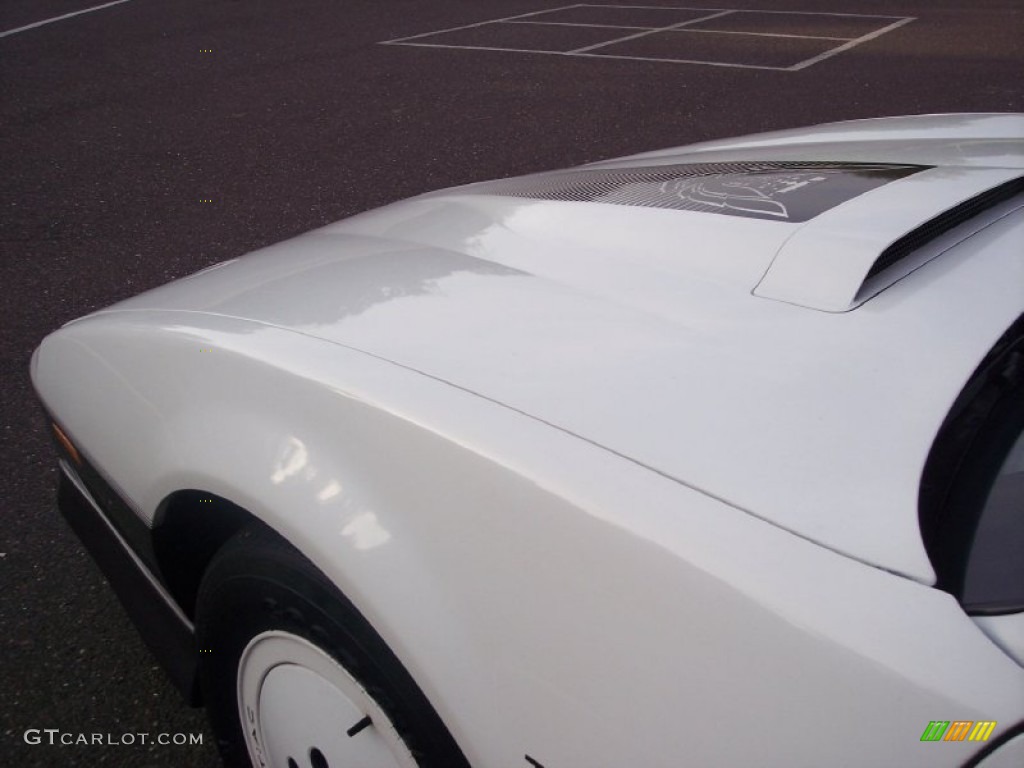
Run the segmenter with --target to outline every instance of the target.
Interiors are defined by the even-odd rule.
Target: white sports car
[[[719,141],[428,194],[354,217],[214,267],[67,324],[42,341],[31,370],[60,450],[60,508],[100,563],[142,633],[191,702],[207,706],[226,764],[282,768],[812,766],[1022,766],[1024,753],[1024,115],[988,114],[868,120]]]

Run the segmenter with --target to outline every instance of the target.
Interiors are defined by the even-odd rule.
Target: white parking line
[[[801,70],[883,35],[915,20],[910,17],[834,12],[792,11],[699,8],[693,7],[594,4],[580,3],[495,19],[383,41],[382,44],[461,50],[479,50],[674,63],[734,68],[793,72]],[[599,49],[663,32],[716,34],[762,38],[781,38],[826,41],[840,44],[820,54],[788,66],[776,66],[670,57],[655,57],[604,53]],[[452,44],[423,40],[445,33],[491,26],[499,28],[502,24],[511,25],[620,30],[628,34],[568,51],[560,51],[490,45]],[[855,38],[787,33],[695,28],[691,25],[726,16],[750,13],[859,19],[892,20],[890,24]],[[623,24],[584,22],[546,21],[544,16],[563,11],[579,8],[674,11],[698,11],[706,14],[695,18],[658,27]]]
[[[582,53],[476,45],[460,45],[412,42],[408,43],[391,43],[390,41],[382,44],[393,44],[406,46],[458,50],[477,50],[572,57],[603,59],[611,59],[668,63],[681,64],[693,64],[740,69],[749,69],[779,71],[790,71],[790,67],[784,67],[686,59],[592,53]]]
[[[838,54],[855,46],[883,35],[915,20],[916,17],[905,17],[891,24],[829,50],[817,56],[810,58],[788,68],[788,71],[798,71],[813,65]]]
[[[780,33],[738,31],[732,30],[702,29],[681,29],[677,30],[671,29],[667,31],[678,31],[690,34],[699,33],[703,33],[731,35],[741,35],[745,36],[813,40],[838,41],[838,42],[853,41],[853,38],[843,38],[827,36]]]
[[[554,9],[549,9],[521,14],[513,16],[495,19],[489,19],[485,21],[423,33],[419,34],[380,42],[380,44],[394,44],[438,34],[474,28],[502,22],[509,22],[515,20],[546,13],[550,13],[554,10],[564,10],[572,8],[585,7],[580,4],[575,5],[565,6]],[[453,47],[451,46],[428,46],[431,47]]]
[[[701,22],[731,14],[734,11],[726,10],[718,12],[686,21],[628,35],[570,51],[570,53],[577,54],[588,52],[598,48],[635,39],[658,32],[674,30],[696,23]]]
[[[599,59],[612,59],[682,64],[692,64],[739,69],[749,69],[775,71],[788,71],[789,67],[783,67],[700,60],[643,56],[632,56],[596,53],[584,53],[580,54],[562,54]]]
[[[677,31],[689,33],[706,33],[763,37],[821,40],[843,42],[852,41],[856,38],[778,33],[757,32],[711,29],[687,29],[677,25],[666,27],[655,27],[618,24],[614,25],[589,23],[559,22],[551,22],[531,20],[523,21],[506,21],[501,23],[528,25],[617,29],[634,30],[646,30],[652,32],[670,32]]]
[[[0,32],[0,38],[12,35],[45,25],[76,16],[92,12],[130,1],[128,0],[114,0],[107,3],[54,17],[6,31]]]
[[[502,23],[528,25],[526,24],[552,26],[597,28],[616,29],[651,30],[661,29],[656,27],[632,25],[620,24],[605,24],[593,23],[540,21],[532,20],[507,20]]]
[[[686,10],[709,11],[725,11],[743,13],[783,14],[798,15],[825,16],[863,18],[883,18],[900,19],[905,17],[876,14],[867,14],[832,12],[806,11],[788,11],[753,9],[728,9],[687,7],[665,6],[610,5],[609,5],[578,4],[570,7],[615,8],[632,9],[636,8],[648,10]],[[563,10],[561,8],[551,10]]]

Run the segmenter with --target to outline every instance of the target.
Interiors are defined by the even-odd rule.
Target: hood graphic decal
[[[619,205],[674,209],[800,223],[863,193],[928,168],[918,165],[818,162],[750,162],[731,163],[683,164],[622,169],[576,170],[527,176],[474,185],[473,191],[484,194],[551,200],[607,203]]]

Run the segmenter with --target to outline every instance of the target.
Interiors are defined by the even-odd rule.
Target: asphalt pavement
[[[142,644],[98,571],[53,509],[56,473],[46,428],[27,379],[30,353],[44,335],[65,321],[174,278],[366,209],[439,187],[577,164],[712,138],[846,119],[933,112],[1024,111],[1024,6],[1017,0],[687,0],[623,0],[585,5],[543,0],[126,0],[40,25],[30,25],[104,4],[99,0],[0,0],[0,467],[0,681],[0,765],[214,766],[218,760],[201,711],[186,709]],[[202,736],[203,745],[157,744],[160,734]],[[685,29],[645,33],[685,22]]]

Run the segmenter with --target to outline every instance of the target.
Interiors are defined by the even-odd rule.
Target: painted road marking
[[[911,17],[835,12],[787,11],[631,5],[602,5],[585,3],[564,6],[442,29],[384,41],[379,44],[451,49],[482,50],[657,62],[793,72],[800,71],[897,29],[916,19]],[[750,38],[790,39],[794,41],[819,41],[838,44],[810,57],[805,50],[802,59],[786,66],[774,66],[746,61],[728,61],[690,58],[686,56],[685,34],[727,35]],[[566,50],[549,50],[481,41],[472,43],[445,42],[443,36],[466,30],[508,29],[514,25],[521,27],[602,30],[627,33],[594,43]],[[858,37],[846,37],[780,31],[764,32],[710,28],[705,23],[717,19],[732,21],[745,18],[743,14],[772,15],[785,24],[787,17],[823,17],[831,21],[878,22],[879,26]],[[611,9],[624,11],[626,16],[632,11],[694,12],[704,15],[660,26],[625,22],[621,24],[592,21],[562,21],[549,19],[557,14],[581,9]],[[680,55],[676,56],[625,55],[606,50],[610,46],[660,36],[679,34]],[[698,23],[706,25],[700,28],[693,27]]]
[[[674,30],[679,29],[690,24],[706,21],[723,16],[728,15],[730,11],[720,11],[690,20],[685,21],[648,31],[639,32],[600,43],[580,48],[569,52],[571,54],[576,54],[589,52],[598,48],[613,44],[624,42],[659,32]]]
[[[593,28],[648,30],[652,32],[665,31],[674,31],[676,27],[659,27],[581,23],[526,20],[516,20],[502,23],[513,24],[532,24],[550,26],[563,26]],[[853,38],[777,33],[767,33],[761,32],[757,33],[729,30],[684,29],[679,31],[692,32],[706,32],[718,34],[749,35],[764,37],[825,40],[840,41],[844,42],[857,40]]]
[[[0,32],[0,38],[12,35],[45,25],[49,24],[80,15],[96,11],[130,1],[128,0],[114,0],[107,3],[54,17],[6,31]]]
[[[887,26],[858,38],[851,40],[844,44],[790,67],[790,71],[797,71],[803,69],[840,53],[864,42],[871,40],[905,25],[914,20],[914,17],[906,17],[898,20]]]
[[[381,41],[381,44],[396,44],[411,40],[428,36],[461,30],[474,28],[492,24],[496,24],[547,13],[557,10],[562,10],[579,6],[565,6],[565,7],[553,9],[548,9],[496,19],[492,19],[470,24],[438,30],[386,41]]]

